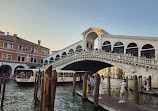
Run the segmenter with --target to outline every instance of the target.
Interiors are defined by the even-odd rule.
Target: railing
[[[73,60],[80,59],[84,59],[88,58],[92,59],[96,58],[94,59],[105,59],[110,61],[123,62],[128,64],[131,63],[143,66],[151,66],[158,67],[158,60],[156,60],[145,58],[138,57],[125,55],[113,53],[108,52],[96,51],[85,51],[81,52],[76,52],[70,55],[68,55],[65,57],[55,61],[52,63],[48,64],[43,67],[44,69],[47,66],[52,64],[54,68],[55,67],[56,67],[65,63],[71,62]]]

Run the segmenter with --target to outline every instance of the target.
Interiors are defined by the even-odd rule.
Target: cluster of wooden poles
[[[133,78],[134,90],[134,95],[135,103],[138,104],[139,104],[139,94],[138,90],[140,89],[142,92],[142,76],[139,76],[139,80],[138,81],[136,74]],[[94,94],[94,103],[93,103],[95,108],[97,108],[99,103],[99,99],[98,101],[99,95],[99,89],[100,79],[100,75],[98,74],[95,75],[95,79]],[[86,94],[87,90],[86,92],[87,86],[87,80],[88,74],[84,74],[83,77],[82,92],[82,99],[85,100],[87,99]],[[110,76],[110,72],[107,76],[107,91],[109,96],[111,96],[111,88],[110,78],[109,74]],[[74,76],[73,81],[73,93],[75,96],[76,90],[75,92],[76,86],[76,76]],[[151,88],[151,76],[149,76],[150,90]],[[126,77],[127,89],[128,87],[128,77]],[[139,82],[139,87],[138,85]]]
[[[41,72],[40,71],[39,69],[39,73],[35,75],[34,91],[34,98],[35,104],[36,106],[38,101],[39,101],[39,105],[40,111],[54,111],[55,96],[57,83],[57,74],[55,70],[52,71],[52,66],[48,67],[45,71]],[[39,94],[39,98],[38,96]]]

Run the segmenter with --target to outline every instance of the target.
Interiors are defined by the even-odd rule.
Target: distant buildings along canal
[[[5,66],[7,67],[9,71],[9,75],[8,76],[12,77],[14,73],[18,67],[23,68],[34,68],[41,65],[43,62],[43,58],[44,58],[49,55],[49,49],[45,47],[41,46],[41,42],[39,39],[37,44],[24,39],[17,36],[17,34],[11,35],[9,35],[8,31],[6,35],[4,32],[0,31],[0,68],[1,66]]]

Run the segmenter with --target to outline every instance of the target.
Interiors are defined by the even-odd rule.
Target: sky
[[[0,30],[5,32],[9,32],[11,35],[16,34],[20,37],[27,40],[37,43],[38,40],[41,40],[41,45],[49,48],[53,51],[55,50],[59,50],[68,46],[82,39],[81,33],[88,29],[90,27],[102,28],[104,30],[113,35],[128,35],[145,36],[158,37],[158,0],[0,0]]]

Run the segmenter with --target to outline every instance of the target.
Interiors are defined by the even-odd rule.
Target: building
[[[43,58],[44,58],[49,55],[49,49],[45,47],[41,46],[41,42],[39,39],[37,44],[34,43],[23,39],[17,36],[17,34],[11,35],[7,32],[6,36],[5,33],[1,31],[0,32],[0,67],[4,65],[7,67],[8,67],[9,73],[8,75],[13,76],[13,75],[18,67],[25,68],[34,68],[41,65],[42,62],[43,64]]]

